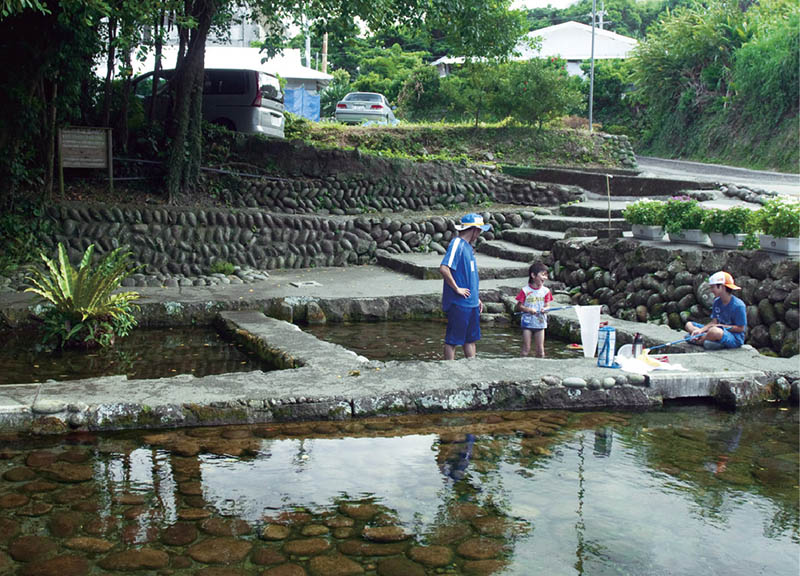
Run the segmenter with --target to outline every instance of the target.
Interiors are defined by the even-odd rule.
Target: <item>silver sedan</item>
[[[348,94],[336,104],[335,118],[338,122],[347,123],[358,123],[369,121],[390,124],[396,124],[396,119],[387,99],[381,93],[361,92],[353,92]]]

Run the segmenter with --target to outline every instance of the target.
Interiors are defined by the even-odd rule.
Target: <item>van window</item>
[[[247,89],[247,82],[246,73],[241,70],[205,70],[203,93],[209,95],[241,95],[246,93]]]

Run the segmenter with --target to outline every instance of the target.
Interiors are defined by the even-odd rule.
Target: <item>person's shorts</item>
[[[734,335],[730,332],[728,328],[722,328],[723,332],[723,338],[719,341],[713,341],[707,340],[702,343],[705,350],[715,350],[736,348],[741,347],[742,343],[738,341]],[[702,328],[703,324],[692,322],[695,327]]]
[[[447,312],[448,321],[445,338],[445,343],[452,346],[463,346],[464,344],[478,341],[481,337],[479,316],[480,318],[479,307],[468,308],[456,305],[451,305]]]

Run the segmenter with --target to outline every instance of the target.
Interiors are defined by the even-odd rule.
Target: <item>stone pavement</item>
[[[292,304],[313,302],[323,307],[354,306],[377,317],[392,318],[392,308],[435,310],[438,306],[442,280],[425,280],[375,266],[273,271],[267,280],[246,285],[141,289],[143,314],[185,324],[196,311],[207,311],[206,321],[215,317],[222,329],[285,369],[268,372],[225,374],[198,378],[188,375],[130,382],[123,376],[74,381],[4,386],[0,392],[0,422],[6,427],[51,431],[86,428],[95,429],[145,428],[303,419],[339,419],[390,413],[419,413],[452,410],[547,408],[646,408],[660,405],[665,399],[707,397],[733,407],[773,397],[776,387],[797,393],[800,371],[796,358],[786,359],[763,357],[750,347],[722,352],[670,353],[670,359],[689,369],[679,373],[652,373],[647,377],[597,367],[595,358],[564,360],[522,358],[457,360],[452,362],[374,362],[334,344],[322,342],[288,322],[265,316],[261,310],[274,310],[277,302],[292,310]],[[621,340],[642,331],[647,346],[679,339],[683,335],[664,326],[653,326],[607,318],[618,330]],[[0,312],[13,323],[25,319],[31,295],[8,293],[0,295]],[[525,281],[524,277],[482,280],[481,289],[485,299],[494,300],[516,292]],[[553,323],[578,323],[573,310],[552,312]]]

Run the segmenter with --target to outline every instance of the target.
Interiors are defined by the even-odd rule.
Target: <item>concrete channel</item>
[[[279,370],[217,375],[196,378],[190,375],[131,382],[124,376],[3,386],[0,390],[0,427],[47,433],[80,429],[103,430],[189,426],[320,419],[337,420],[387,414],[503,409],[650,409],[666,401],[704,398],[734,408],[791,396],[796,402],[800,368],[796,359],[764,357],[751,347],[710,353],[686,345],[666,350],[671,361],[687,369],[683,372],[652,372],[645,376],[597,366],[595,359],[480,358],[469,360],[422,362],[374,362],[338,345],[320,341],[293,324],[319,308],[329,320],[373,321],[438,315],[441,280],[422,279],[375,266],[275,271],[262,283],[216,287],[141,288],[142,325],[158,326],[214,323],[222,331],[271,361]],[[618,344],[628,341],[635,331],[643,334],[646,346],[677,340],[683,335],[666,327],[629,322],[607,317],[619,334]],[[8,324],[24,323],[33,302],[29,294],[13,293],[0,297],[0,312]],[[498,303],[518,290],[525,278],[482,279],[481,291],[484,301]],[[553,331],[575,331],[578,323],[573,310],[551,313]]]

